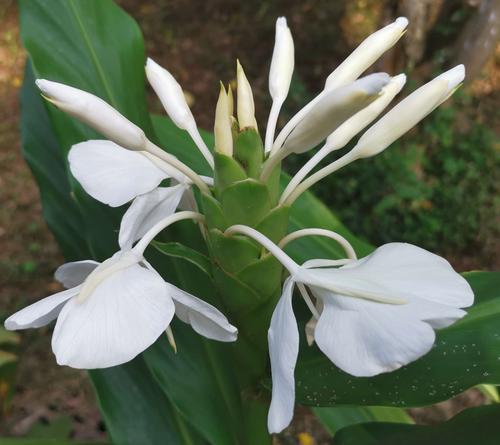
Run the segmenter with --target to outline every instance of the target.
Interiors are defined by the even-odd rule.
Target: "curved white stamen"
[[[325,177],[354,161],[357,159],[350,151],[338,159],[327,166],[319,170],[299,184],[286,198],[282,196],[280,199],[280,205],[289,206],[303,193],[312,186]]]
[[[346,253],[348,258],[353,260],[358,259],[354,249],[347,239],[341,235],[335,232],[326,229],[316,228],[310,228],[308,229],[303,229],[290,233],[283,238],[278,244],[279,247],[283,249],[287,244],[302,237],[309,236],[321,236],[329,238],[334,240],[338,242],[342,247]]]
[[[305,286],[301,283],[296,283],[299,290],[303,298],[303,299],[311,312],[313,314],[314,318],[319,319],[320,315],[311,299],[311,298]]]
[[[349,263],[354,260],[350,259],[349,259],[344,259],[335,260],[327,259],[312,259],[307,261],[302,264],[302,267],[307,268],[314,268],[331,267],[335,267],[344,265]]]
[[[299,270],[300,266],[280,248],[268,238],[264,235],[251,227],[243,225],[233,225],[225,230],[224,235],[230,235],[238,233],[245,235],[253,239],[262,245],[293,275]]]
[[[174,156],[166,152],[148,140],[146,144],[145,150],[151,154],[156,156],[165,162],[178,170],[189,178],[202,192],[209,193],[209,189],[201,177],[189,167],[183,163]]]
[[[189,211],[181,211],[168,216],[154,225],[141,239],[134,247],[132,250],[136,254],[142,256],[144,252],[147,247],[157,234],[170,225],[181,220],[190,219],[201,222],[206,218],[201,214],[197,212]]]

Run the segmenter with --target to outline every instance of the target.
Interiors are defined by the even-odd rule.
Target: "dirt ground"
[[[235,13],[229,8],[224,8],[221,1],[203,3],[194,18],[188,1],[169,2],[169,8],[165,8],[166,2],[122,0],[121,4],[138,20],[145,35],[147,52],[161,63],[175,67],[175,74],[193,97],[193,111],[202,127],[211,128],[218,80],[232,81],[233,64],[227,61],[240,58],[253,82],[256,93],[257,110],[268,106],[266,78],[274,31],[272,25],[261,26],[257,37],[253,29],[265,14],[278,15],[269,1],[256,12],[243,6]],[[21,84],[25,53],[20,44],[15,1],[0,0],[0,277],[0,317],[23,305],[60,289],[51,275],[62,259],[54,240],[44,222],[36,185],[21,155],[19,136],[19,114],[18,95]],[[104,439],[105,433],[90,385],[84,372],[57,366],[50,350],[50,328],[27,332],[21,335],[20,354],[15,394],[8,410],[0,415],[0,435],[23,436],[36,425],[46,425],[63,416],[68,419],[72,437],[85,440]],[[476,389],[451,401],[421,410],[413,410],[412,414],[419,423],[435,423],[446,419],[465,407],[483,403],[485,399]],[[313,86],[337,61],[327,59],[324,54],[315,59],[316,27],[310,32],[298,32],[297,43],[304,58],[301,65],[309,65],[310,74],[304,79]],[[311,432],[318,444],[327,443],[327,435],[304,408],[299,408],[296,423],[284,434],[283,443],[298,443],[300,432]],[[302,29],[301,25],[315,19],[318,27],[325,26],[329,19],[328,14],[337,14],[334,4],[327,12],[307,8],[316,2],[305,2],[301,7],[298,1],[287,13],[296,30]],[[467,262],[468,267],[485,267],[472,256]],[[152,99],[152,108],[158,109],[158,102]],[[266,47],[258,44],[263,41],[271,42]],[[250,60],[266,62],[251,65]],[[167,30],[163,23],[173,24]],[[211,20],[202,19],[209,13]]]

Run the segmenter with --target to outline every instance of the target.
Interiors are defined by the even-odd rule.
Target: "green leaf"
[[[488,445],[497,445],[499,441],[498,420],[500,413],[500,404],[468,409],[460,413],[448,421],[441,424],[425,426],[421,425],[409,425],[389,423],[370,423],[351,426],[339,431],[334,440],[333,445],[427,445],[437,444],[442,445],[469,445],[473,444]]]
[[[369,422],[383,422],[406,423],[413,423],[412,419],[402,408],[384,407],[356,407],[318,407],[312,409],[313,413],[317,416],[327,431],[333,436],[341,429],[353,425]]]
[[[177,258],[180,258],[190,262],[197,267],[209,277],[211,278],[211,270],[212,268],[210,259],[196,250],[177,242],[165,242],[153,241],[151,245],[157,249],[162,254]]]
[[[118,445],[156,445],[161,443],[190,445],[202,443],[185,423],[171,403],[156,383],[141,357],[139,357],[124,365],[104,370],[94,370],[89,372],[98,396],[98,401],[113,444]]]
[[[482,383],[500,384],[500,273],[473,272],[466,275],[474,290],[476,297],[475,303],[463,320],[448,328],[438,331],[435,345],[429,353],[415,362],[396,371],[369,378],[357,378],[340,371],[315,347],[311,348],[304,346],[299,354],[299,361],[296,369],[297,399],[301,403],[318,406],[329,406],[343,404],[409,406],[420,406],[445,400],[475,385]]]
[[[249,177],[256,179],[258,179],[260,174],[263,158],[264,150],[261,138],[259,134],[255,129],[248,128],[241,131],[236,138],[234,145],[234,156],[245,169]]]
[[[0,438],[0,445],[109,445],[109,444],[94,442],[76,442],[58,439],[52,439],[48,438],[44,439],[36,438]]]

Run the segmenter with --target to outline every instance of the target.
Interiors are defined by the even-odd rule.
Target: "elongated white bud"
[[[346,121],[328,137],[325,145],[329,152],[342,148],[359,132],[376,119],[379,115],[389,104],[393,99],[402,89],[406,82],[406,74],[401,74],[391,78],[390,82],[383,87],[378,97],[371,103]]]
[[[180,128],[186,130],[193,125],[196,126],[194,118],[185,98],[183,91],[180,85],[171,74],[171,73],[148,57],[145,70],[148,80],[156,94],[160,100],[165,110],[174,123]]]
[[[241,130],[248,127],[257,129],[257,125],[255,117],[255,108],[252,90],[244,71],[239,61],[237,61],[237,115],[239,126]]]
[[[463,65],[458,65],[419,88],[399,103],[363,134],[351,153],[356,158],[363,158],[373,156],[381,152],[420,121],[448,98],[464,79],[465,69]]]
[[[292,36],[285,17],[279,17],[276,22],[276,27],[275,44],[271,62],[269,78],[269,90],[273,100],[284,100],[288,93],[294,68],[294,45]]]
[[[181,86],[171,74],[171,73],[148,57],[145,69],[148,80],[161,102],[165,110],[176,126],[187,131],[210,166],[213,168],[213,157],[200,135],[193,115],[187,103]]]
[[[107,138],[125,148],[132,150],[144,150],[146,139],[144,132],[137,126],[102,99],[90,93],[64,84],[43,79],[37,79],[36,84],[46,99],[65,112],[88,125]]]
[[[399,40],[404,33],[409,21],[404,17],[399,17],[394,22],[370,35],[329,75],[325,83],[325,90],[330,90],[348,84],[356,79]]]
[[[340,125],[375,99],[381,91],[390,80],[390,76],[385,73],[377,73],[365,77],[349,85],[327,93],[316,103],[293,130],[282,147],[283,153],[303,153],[314,147],[328,136]]]
[[[221,84],[220,92],[216,107],[214,130],[215,142],[215,150],[218,152],[231,157],[233,153],[233,143],[231,125],[231,118],[228,95],[222,83]]]
[[[275,44],[271,64],[269,78],[269,90],[273,101],[266,128],[265,143],[265,151],[267,152],[271,150],[279,114],[282,105],[288,94],[293,73],[294,67],[294,45],[292,36],[290,30],[284,17],[280,17],[276,22],[276,31]]]

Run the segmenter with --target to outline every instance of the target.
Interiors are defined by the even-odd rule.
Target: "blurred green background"
[[[323,87],[324,79],[363,38],[401,14],[410,18],[410,27],[401,42],[375,65],[372,71],[407,72],[409,79],[404,95],[439,72],[459,63],[467,64],[467,83],[454,97],[379,157],[354,163],[316,186],[314,191],[330,205],[351,231],[375,244],[391,241],[409,241],[446,256],[458,270],[500,269],[500,202],[499,99],[500,91],[499,0],[307,0],[271,1],[119,0],[119,4],[137,20],[145,36],[147,54],[169,69],[185,89],[200,127],[211,130],[219,80],[234,82],[236,57],[241,60],[254,89],[259,126],[264,129],[270,102],[266,84],[274,37],[275,17],[285,14],[295,39],[296,69],[289,98],[281,115],[280,125]],[[37,188],[20,153],[18,118],[18,96],[26,54],[20,44],[16,1],[0,0],[0,315],[5,316],[16,306],[17,299],[37,299],[58,289],[51,275],[62,259],[42,219]],[[44,434],[52,427],[81,440],[102,440],[106,435],[85,373],[56,366],[50,351],[50,327],[9,339],[0,345],[0,362],[17,363],[15,384],[11,364],[0,376],[0,435]],[[434,423],[450,417],[462,408],[483,403],[484,399],[475,389],[450,402],[411,412],[419,423]],[[288,434],[291,443],[322,443],[322,432],[303,409]],[[287,159],[286,168],[293,173],[305,162],[304,155]],[[161,111],[160,103],[149,90],[151,110]],[[306,442],[302,432],[311,432],[314,442]]]

